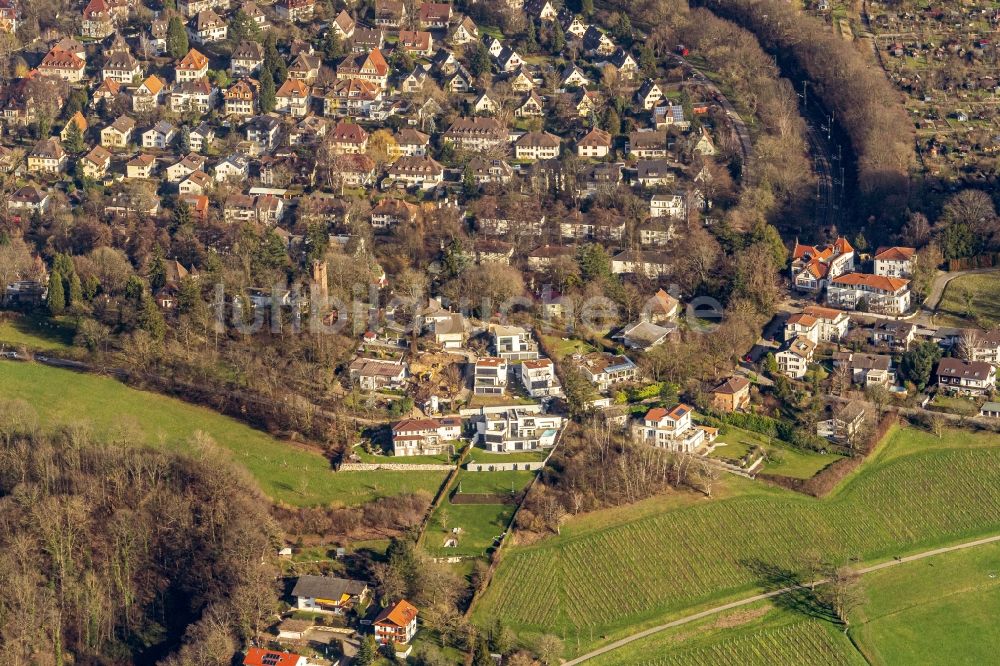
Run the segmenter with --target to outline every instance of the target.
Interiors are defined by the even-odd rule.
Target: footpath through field
[[[745,598],[702,611],[664,624],[653,627],[621,639],[571,660],[564,662],[562,666],[573,666],[615,650],[633,642],[665,630],[690,623],[715,614],[775,597],[798,589],[809,588],[826,583],[826,578],[795,586],[790,586]],[[865,574],[917,560],[1000,541],[1000,534],[989,537],[931,550],[899,558],[856,570],[857,574]]]

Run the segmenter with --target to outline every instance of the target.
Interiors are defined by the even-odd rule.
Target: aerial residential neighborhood
[[[860,3],[688,0],[450,0],[0,0],[0,413],[1,655],[10,663],[302,666],[554,666],[558,664],[986,663],[1000,647],[994,570],[1000,500],[1000,218],[998,214],[995,47],[1000,11],[988,3]]]

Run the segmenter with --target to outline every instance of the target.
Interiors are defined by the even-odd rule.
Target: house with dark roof
[[[298,578],[291,594],[296,600],[296,609],[306,611],[340,615],[369,599],[370,591],[367,584],[360,581],[329,576],[311,575],[303,575]]]
[[[992,393],[996,390],[996,369],[992,364],[981,361],[969,361],[948,357],[939,360],[935,373],[939,389],[944,392],[959,395],[980,396]]]

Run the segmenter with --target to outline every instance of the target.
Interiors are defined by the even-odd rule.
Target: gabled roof
[[[909,280],[900,278],[895,278],[877,275],[857,273],[844,274],[833,279],[831,283],[841,286],[862,286],[886,292],[893,293],[905,287],[909,284]]]
[[[111,157],[111,153],[101,145],[96,146],[88,153],[83,158],[96,165],[101,166],[110,161]]]
[[[112,79],[105,78],[94,92],[94,96],[104,95],[117,96],[122,85]]]
[[[423,2],[419,8],[418,15],[420,21],[433,21],[440,22],[449,20],[452,12],[452,5],[445,3]]]
[[[733,376],[723,382],[714,388],[712,392],[717,394],[732,395],[742,391],[749,387],[750,383],[745,377],[739,376]]]
[[[341,10],[333,22],[345,33],[352,31],[350,30],[357,24],[354,20],[345,10]]]
[[[611,134],[598,128],[594,128],[578,142],[578,146],[591,147],[610,147],[612,142]]]
[[[220,26],[226,23],[210,8],[198,12],[193,21],[195,30],[199,32]]]
[[[993,367],[990,363],[982,361],[969,361],[948,357],[939,360],[937,371],[937,376],[955,377],[980,381],[985,381],[993,371]]]
[[[148,91],[152,95],[158,95],[163,89],[165,85],[164,82],[155,75],[151,75],[144,80],[140,87]]]
[[[279,97],[307,98],[309,95],[309,87],[302,80],[288,78],[282,85],[275,95]]]
[[[192,47],[187,54],[177,63],[176,68],[179,69],[196,71],[208,66],[208,58]]]
[[[67,123],[67,127],[71,123],[75,123],[81,132],[84,132],[88,127],[87,121],[81,112],[77,111],[71,118]]]
[[[303,575],[298,578],[292,592],[293,597],[320,598],[338,600],[344,595],[356,596],[361,594],[367,587],[366,583],[359,581],[329,576],[311,575]]]
[[[299,654],[278,651],[255,647],[251,647],[248,651],[243,661],[243,666],[296,666],[302,658]]]
[[[388,64],[380,49],[375,48],[369,53],[364,63],[363,67],[372,66],[380,76],[387,75],[389,70]]]
[[[378,625],[387,626],[406,627],[417,617],[418,611],[413,605],[403,599],[392,606],[385,608],[375,619],[374,624]]]
[[[39,69],[83,69],[86,62],[74,54],[60,49],[53,49],[45,56],[39,65]]]
[[[916,253],[915,248],[894,246],[896,247],[880,247],[877,251],[874,258],[877,260],[888,261],[911,261]]]

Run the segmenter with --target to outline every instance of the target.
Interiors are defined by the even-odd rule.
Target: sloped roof
[[[377,617],[374,622],[377,625],[391,625],[399,627],[406,627],[417,617],[418,611],[416,607],[404,600],[400,600],[395,604],[383,610]]]

